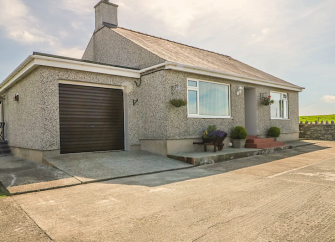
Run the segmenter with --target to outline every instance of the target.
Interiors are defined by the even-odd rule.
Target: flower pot
[[[246,139],[234,139],[232,140],[233,142],[233,147],[236,148],[244,148],[246,143]]]

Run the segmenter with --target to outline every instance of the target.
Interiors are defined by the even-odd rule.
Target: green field
[[[335,121],[335,114],[331,115],[324,115],[308,116],[300,116],[299,118],[299,122],[301,121],[306,122],[304,121],[313,122],[317,121],[319,122],[323,121],[326,122],[324,121],[332,122],[330,121]]]

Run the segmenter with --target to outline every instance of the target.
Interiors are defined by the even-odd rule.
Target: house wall
[[[238,125],[245,126],[244,95],[236,95],[239,86],[255,88],[257,97],[262,93],[270,93],[270,90],[287,92],[289,100],[289,120],[270,120],[270,108],[260,104],[260,98],[258,98],[257,111],[257,129],[258,135],[266,135],[267,130],[272,126],[281,127],[283,139],[291,140],[298,139],[299,132],[298,115],[298,92],[288,91],[212,77],[169,70],[160,70],[152,74],[142,77],[142,84],[137,88],[134,82],[139,80],[131,78],[48,67],[39,67],[7,91],[4,102],[6,129],[6,134],[10,145],[16,154],[32,160],[36,156],[40,160],[49,151],[57,151],[60,147],[59,114],[59,97],[58,84],[60,80],[77,81],[82,82],[113,85],[126,87],[128,112],[129,142],[133,147],[138,147],[141,143],[141,149],[165,155],[185,151],[200,150],[204,147],[193,145],[193,141],[199,141],[204,130],[210,125],[215,124],[218,128],[227,132],[229,136],[233,128]],[[175,108],[168,101],[174,98],[187,98],[187,78],[191,78],[229,84],[231,85],[231,108],[232,118],[219,119],[187,118],[187,107]],[[172,92],[171,87],[177,84],[182,88],[180,92]],[[16,103],[13,99],[15,93],[20,93],[20,101]],[[230,136],[225,140],[225,147],[229,146]],[[137,103],[133,106],[133,100],[139,99]]]
[[[84,54],[82,59],[87,60],[103,63],[122,66],[142,69],[159,64],[165,62],[165,60],[143,48],[119,34],[115,32],[111,29],[105,27],[94,33],[90,41]]]
[[[137,117],[137,111],[133,106],[133,100],[136,95],[135,85],[134,80],[138,79],[124,77],[101,74],[49,67],[40,67],[18,83],[6,92],[7,97],[5,101],[5,117],[7,138],[12,149],[17,148],[32,150],[47,151],[59,150],[60,146],[59,113],[59,89],[58,84],[60,80],[78,81],[82,82],[113,85],[126,87],[125,92],[131,92],[126,94],[128,97],[128,114],[129,144],[135,146],[139,144],[139,138],[138,134],[139,120]],[[20,101],[16,103],[13,99],[15,93],[20,93]],[[135,92],[130,91],[135,90]]]
[[[42,109],[42,86],[41,77],[39,69],[36,69],[27,76],[23,78],[23,80],[13,86],[3,94],[7,96],[3,100],[5,128],[5,135],[10,147],[20,147],[30,149],[39,149],[43,146],[43,142],[42,138],[43,134]],[[14,101],[14,94],[19,94],[19,101]]]
[[[265,137],[269,128],[275,126],[281,128],[281,140],[285,141],[292,140],[296,140],[299,138],[298,109],[298,92],[279,89],[224,79],[170,70],[165,70],[142,78],[143,80],[141,88],[147,90],[141,94],[143,101],[140,110],[146,110],[142,113],[144,120],[140,137],[141,143],[141,148],[153,152],[156,150],[149,147],[159,146],[160,154],[169,154],[184,151],[199,150],[200,147],[195,145],[189,146],[195,141],[199,141],[204,131],[208,125],[216,125],[218,129],[226,131],[229,137],[225,141],[225,147],[228,147],[230,140],[230,135],[235,126],[245,126],[245,106],[244,94],[238,96],[236,93],[240,86],[244,87],[255,88],[257,103],[257,134],[262,137]],[[176,98],[187,99],[187,78],[230,84],[231,88],[231,110],[232,118],[225,118],[221,119],[215,118],[187,118],[187,107],[176,108],[169,104],[169,100]],[[270,91],[279,91],[288,93],[289,105],[289,120],[271,120],[270,110],[270,106],[265,106],[260,103],[260,97],[261,93],[270,93]],[[181,91],[177,93],[172,93],[171,87],[177,84],[181,87]]]

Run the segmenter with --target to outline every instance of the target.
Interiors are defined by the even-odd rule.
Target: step
[[[259,149],[272,148],[281,147],[285,146],[284,142],[269,142],[267,143],[259,143],[255,144],[251,143],[247,143],[245,146],[245,148],[255,148]]]
[[[1,153],[4,154],[11,154],[11,150],[8,148],[9,149],[2,150]]]
[[[265,143],[274,142],[274,138],[260,138],[256,139],[247,139],[246,143],[254,143],[252,144]]]
[[[247,136],[247,139],[257,139],[258,138],[257,134],[256,136]]]
[[[7,149],[9,149],[9,146],[7,145],[0,145],[0,150]]]

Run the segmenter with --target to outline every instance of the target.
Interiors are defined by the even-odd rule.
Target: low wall
[[[303,123],[302,121],[299,125],[299,130],[300,132],[299,137],[304,139],[323,140],[335,140],[335,125],[334,121],[330,122],[320,122],[322,123],[315,122],[307,123],[309,122]]]

